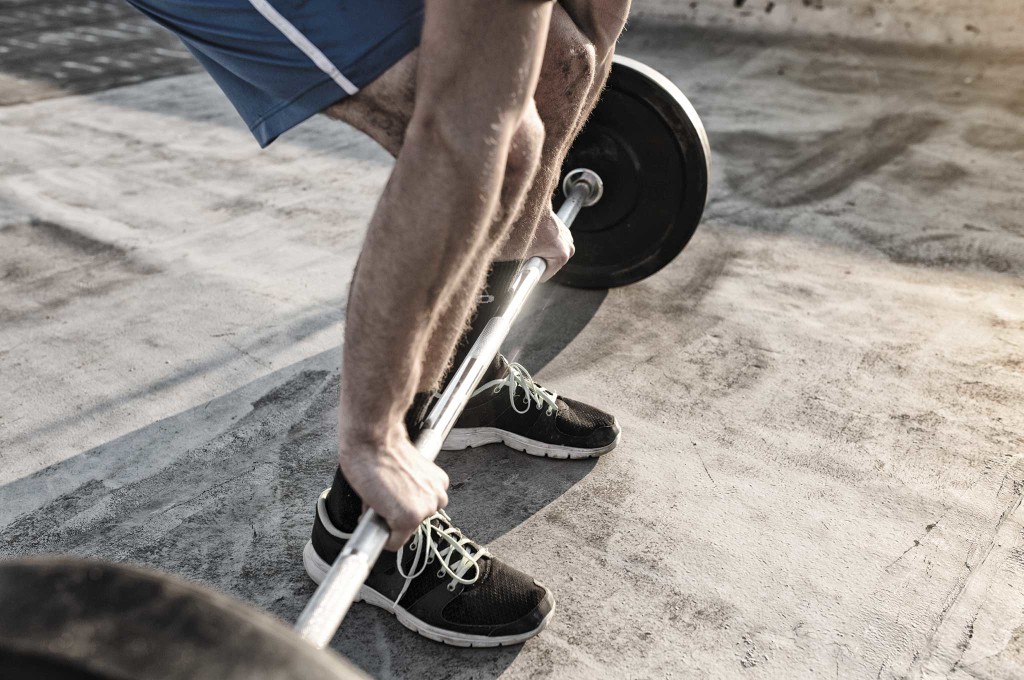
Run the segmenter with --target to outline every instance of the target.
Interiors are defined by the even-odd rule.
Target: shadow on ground
[[[335,411],[339,384],[336,350],[314,356],[210,402],[154,424],[0,488],[3,528],[0,538],[0,556],[18,556],[36,553],[57,553],[144,564],[202,582],[264,608],[286,621],[293,621],[314,589],[300,566],[316,496],[332,476],[336,441]],[[486,544],[511,531],[591,472],[595,462],[538,460],[496,445],[463,452],[447,452],[438,459],[452,480],[451,513],[468,533]],[[422,668],[424,656],[438,669],[471,661],[483,674],[499,674],[517,655],[520,648],[486,651],[446,648],[405,631],[392,617],[367,607],[356,607],[335,641],[335,648],[375,676],[403,676],[406,669]],[[522,354],[547,363],[579,333],[600,306],[605,294],[550,287],[542,293],[531,315],[548,318],[555,300],[574,310],[562,324],[547,323],[541,350],[535,337],[522,340]]]
[[[538,288],[523,311],[505,346],[505,353],[510,359],[519,361],[528,367],[530,371],[536,373],[545,367],[556,357],[579,335],[598,311],[608,296],[608,290],[591,290],[575,289],[548,283]]]

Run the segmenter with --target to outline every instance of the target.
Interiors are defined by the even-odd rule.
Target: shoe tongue
[[[483,555],[477,559],[477,567],[479,570],[479,578],[472,584],[467,585],[467,588],[472,588],[486,582],[489,576],[491,568],[491,559],[488,555]]]
[[[480,382],[481,385],[491,381],[503,379],[507,376],[509,371],[507,362],[501,360],[501,355],[497,355],[485,373]]]
[[[508,369],[506,363],[496,357],[495,360],[489,367],[481,379],[479,385],[484,385],[491,381],[502,380],[508,375]],[[467,408],[476,406],[490,400],[494,395],[489,390],[472,398],[467,405]]]

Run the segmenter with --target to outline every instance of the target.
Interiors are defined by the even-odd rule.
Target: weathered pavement
[[[417,638],[377,609],[356,607],[334,647],[380,677],[1015,677],[1024,661],[1024,460],[1024,231],[1019,188],[1024,177],[1024,68],[1017,54],[936,50],[852,41],[806,41],[639,26],[628,33],[622,49],[672,76],[705,115],[715,153],[715,188],[706,224],[680,260],[646,283],[604,293],[547,288],[511,348],[548,386],[614,410],[627,435],[619,450],[594,464],[534,460],[496,447],[443,457],[453,482],[452,513],[464,529],[556,590],[559,612],[548,631],[519,649],[455,650]],[[0,553],[60,552],[139,562],[201,580],[292,621],[312,590],[299,561],[316,495],[329,478],[334,447],[332,420],[345,293],[363,229],[391,163],[372,143],[328,121],[314,121],[260,153],[206,75],[192,73],[109,90],[101,68],[96,85],[47,84],[39,74],[7,69],[0,54],[0,70],[18,77],[0,117]]]

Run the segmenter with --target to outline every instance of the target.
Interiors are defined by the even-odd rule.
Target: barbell
[[[297,620],[293,632],[263,614],[231,598],[159,573],[95,561],[57,558],[0,562],[0,665],[9,680],[105,680],[132,678],[156,680],[317,677],[335,679],[365,677],[335,653],[323,650],[337,630],[388,538],[387,524],[371,510],[364,514],[351,538]],[[710,172],[710,151],[704,126],[688,100],[667,78],[637,61],[616,55],[606,91],[566,159],[561,195],[554,201],[559,217],[572,229],[578,253],[556,277],[556,281],[579,287],[615,287],[637,282],[662,269],[684,249],[699,224],[706,202]],[[432,460],[548,266],[542,258],[533,258],[524,264],[512,285],[511,297],[501,314],[491,319],[429,414],[415,445],[422,455]]]

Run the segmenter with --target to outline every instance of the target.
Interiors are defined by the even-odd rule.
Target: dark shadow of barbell
[[[551,283],[540,285],[527,303],[503,348],[503,352],[510,360],[522,362],[531,373],[538,373],[563,351],[585,328],[598,311],[608,295],[608,290],[589,290],[572,288]]]
[[[339,350],[331,350],[286,367],[229,393],[0,487],[0,558],[45,553],[140,563],[200,582],[240,598],[291,623],[315,589],[301,567],[301,551],[308,537],[315,499],[332,476],[335,456]],[[442,453],[439,462],[452,479],[450,513],[467,533],[483,543],[495,541],[556,499],[593,470],[594,462],[540,460],[497,445],[467,451]],[[421,676],[425,664],[440,676],[497,677],[518,655],[520,647],[484,650],[444,647],[405,630],[393,617],[368,606],[356,606],[333,642],[334,648],[377,678]],[[537,291],[508,347],[533,370],[539,370],[567,347],[599,309],[607,293],[543,286]],[[502,557],[529,572],[530,566],[509,555]]]

